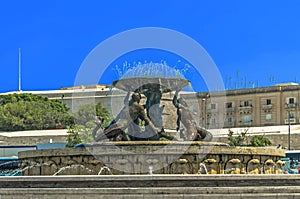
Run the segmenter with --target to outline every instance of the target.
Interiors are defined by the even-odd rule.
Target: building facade
[[[259,126],[271,126],[293,124],[300,124],[300,85],[290,84],[279,84],[275,86],[260,88],[250,88],[246,89],[230,90],[219,92],[204,92],[194,93],[182,92],[181,96],[186,99],[194,114],[196,119],[200,126],[211,129],[216,128],[252,127]],[[31,93],[44,96],[52,99],[56,99],[60,100],[73,110],[73,111],[82,104],[91,103],[96,103],[101,102],[101,104],[115,115],[119,112],[124,105],[124,100],[126,93],[117,89],[112,88],[106,85],[93,85],[91,86],[74,87],[51,91],[21,91],[24,93]],[[173,93],[165,94],[165,98],[171,105],[166,109],[171,109],[172,105],[171,101]],[[175,121],[176,113],[173,111],[169,116]],[[197,105],[197,109],[194,109]]]
[[[214,93],[198,93],[200,107],[206,107],[202,109],[200,121],[199,121],[202,126],[209,126],[209,128],[218,128],[222,127],[226,128],[241,127],[270,126],[292,124],[300,124],[300,85],[290,84],[280,84],[270,87],[245,89],[233,90],[229,90],[225,92],[215,93],[213,97],[210,96]],[[217,100],[222,97],[224,100]]]

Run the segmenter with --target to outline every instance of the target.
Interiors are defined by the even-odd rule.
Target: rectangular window
[[[191,104],[190,108],[189,108],[191,113],[195,112],[194,111],[194,106],[192,105]]]
[[[251,116],[247,115],[243,117],[243,121],[244,123],[248,123],[251,122]]]
[[[294,112],[290,112],[288,116],[290,119],[294,119],[295,117],[295,113]]]
[[[288,100],[288,104],[295,104],[295,98],[289,98]]]
[[[216,119],[215,118],[211,118],[211,124],[214,125],[216,124]]]
[[[233,119],[234,118],[231,117],[227,118],[227,122],[228,124],[232,124],[233,123]]]
[[[266,105],[271,105],[271,99],[267,99],[266,101]]]
[[[227,104],[226,102],[226,108],[232,108],[233,106],[232,102],[228,102]]]
[[[266,120],[272,120],[272,115],[270,114],[266,114]]]
[[[249,101],[244,101],[244,105],[245,107],[250,106],[250,105]]]
[[[216,104],[211,104],[211,109],[216,109]]]

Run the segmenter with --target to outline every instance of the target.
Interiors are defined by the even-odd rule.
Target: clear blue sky
[[[155,0],[148,1],[138,0],[111,0],[107,1],[93,0],[82,1],[46,0],[18,0],[0,1],[0,65],[1,69],[0,78],[0,92],[13,91],[18,89],[18,48],[22,48],[22,90],[49,90],[73,85],[78,69],[85,58],[99,43],[116,34],[130,29],[144,27],[161,27],[176,30],[192,38],[202,45],[213,59],[220,71],[226,87],[233,87],[265,86],[283,82],[300,81],[300,1],[296,0],[283,1],[267,0],[262,1],[256,0],[218,0],[205,1],[197,0],[173,0],[169,1]],[[166,60],[171,66],[177,63],[176,58],[166,57],[162,53],[157,60]],[[111,82],[116,74],[112,74],[112,79],[106,78],[105,83]],[[147,58],[136,57],[136,61],[142,61]],[[147,61],[157,61],[152,56]],[[203,85],[197,85],[200,91]]]

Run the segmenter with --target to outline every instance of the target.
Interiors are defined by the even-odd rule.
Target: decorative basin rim
[[[117,80],[112,83],[113,86],[119,89],[126,91],[139,91],[143,93],[143,92],[148,91],[153,89],[154,90],[160,89],[162,93],[170,92],[173,91],[180,90],[189,85],[191,81],[181,78],[160,77],[134,77],[130,78],[125,78]]]

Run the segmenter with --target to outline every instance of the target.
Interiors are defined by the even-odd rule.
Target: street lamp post
[[[206,118],[206,98],[203,98],[202,100],[204,103],[204,115],[203,113],[204,117],[204,127],[206,130],[206,122],[207,124],[206,120],[207,116]]]
[[[207,122],[208,124],[207,119],[208,119],[207,116],[207,101],[210,96],[210,95],[208,92],[205,96],[205,98],[202,98],[202,100],[204,104],[204,128],[207,129]]]
[[[288,110],[288,150],[290,150],[290,110]]]
[[[288,116],[288,144],[287,142],[288,146],[288,150],[290,150],[290,107],[288,103],[284,104],[286,105]]]

